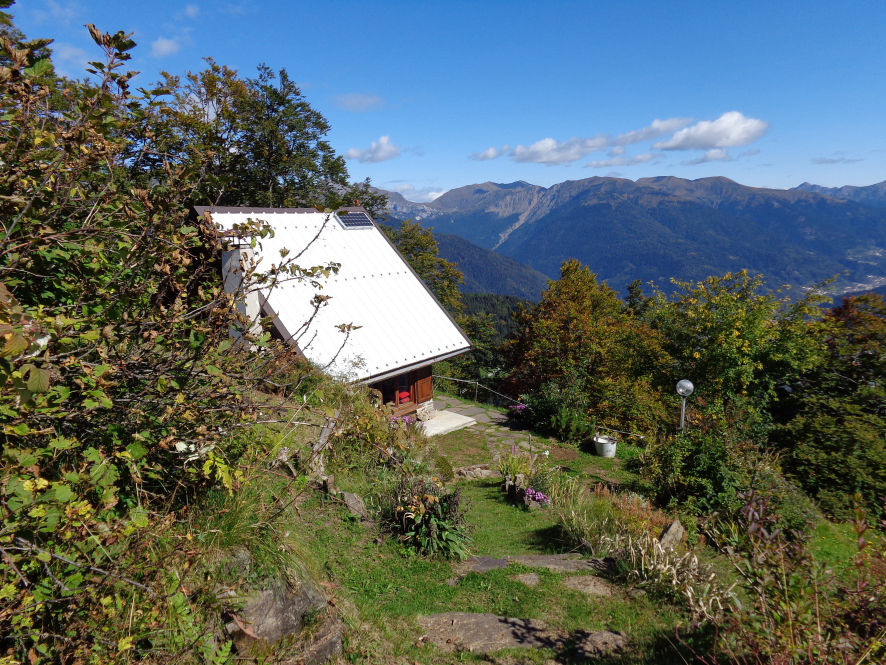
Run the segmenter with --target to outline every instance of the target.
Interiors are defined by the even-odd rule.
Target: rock
[[[471,572],[482,573],[506,567],[509,562],[507,558],[499,558],[487,556],[473,556],[456,565],[458,572],[464,574]]]
[[[576,655],[586,659],[596,658],[623,651],[628,643],[626,637],[622,632],[604,630],[594,632],[578,631],[574,634]]]
[[[369,520],[369,515],[364,502],[360,496],[354,493],[348,492],[342,492],[342,498],[351,513],[363,520]]]
[[[667,550],[672,549],[683,540],[685,534],[685,530],[679,520],[675,520],[664,529],[658,539],[663,549]]]
[[[285,659],[276,662],[319,664],[340,653],[344,626],[338,617],[329,615],[328,604],[324,596],[310,583],[302,583],[297,589],[280,582],[275,582],[267,589],[251,593],[247,598],[245,605],[226,626],[239,656],[243,658],[265,659],[280,640],[285,638]]]
[[[540,580],[538,574],[534,573],[517,574],[511,579],[513,579],[522,583],[529,587],[533,587],[537,586]]]
[[[416,417],[418,421],[424,422],[429,420],[433,418],[436,412],[432,401],[421,405],[416,412]]]
[[[428,640],[442,650],[449,652],[462,651],[485,654],[508,648],[550,648],[562,655],[576,650],[581,657],[591,656],[596,657],[623,649],[627,641],[622,634],[611,631],[599,631],[595,632],[579,631],[571,633],[549,629],[544,621],[504,617],[491,614],[475,614],[459,612],[450,612],[441,614],[418,617],[418,624],[426,631]]]
[[[609,583],[597,577],[596,576],[574,576],[566,578],[562,580],[563,585],[569,588],[573,589],[590,596],[596,596],[607,597],[613,595],[613,589]]]
[[[427,634],[429,641],[445,651],[465,651],[477,653],[488,653],[507,648],[538,648],[551,645],[545,642],[550,635],[543,622],[527,619],[519,619],[503,617],[491,614],[476,614],[460,612],[449,612],[441,614],[418,617],[418,623]]]
[[[573,554],[557,554],[553,555],[531,555],[511,556],[506,559],[528,567],[536,567],[545,568],[553,572],[600,572],[606,569],[605,563],[598,559],[583,559]]]
[[[327,621],[317,629],[311,629],[309,637],[296,654],[281,661],[281,665],[319,665],[333,659],[341,652],[345,628],[344,622],[337,616]]]
[[[457,476],[469,479],[475,479],[495,477],[500,475],[497,470],[490,469],[490,465],[488,464],[478,464],[459,468],[454,470],[454,474]]]
[[[297,472],[293,467],[290,460],[293,455],[293,451],[287,447],[282,447],[278,450],[274,460],[270,463],[270,468],[274,469],[280,466],[286,466],[294,478],[298,476]]]
[[[323,491],[332,496],[336,496],[338,492],[335,482],[335,478],[333,474],[323,477],[322,481]]]

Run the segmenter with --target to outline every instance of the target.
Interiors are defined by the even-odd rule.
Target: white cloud
[[[443,194],[448,190],[436,190],[429,187],[418,188],[408,183],[397,182],[386,184],[384,188],[401,194],[408,200],[413,202],[422,203],[428,202],[434,200]]]
[[[716,161],[732,161],[733,158],[729,155],[728,151],[722,148],[714,148],[705,152],[701,157],[691,160],[683,162],[684,165],[696,165]]]
[[[344,156],[348,159],[356,159],[361,162],[377,163],[398,157],[401,153],[401,148],[391,143],[390,136],[385,135],[380,137],[378,141],[371,142],[370,148],[362,150],[354,148],[349,149]]]
[[[355,112],[362,112],[376,109],[382,106],[383,101],[380,96],[372,94],[352,93],[337,96],[334,100],[337,106],[345,110]]]
[[[617,156],[611,159],[590,162],[585,166],[593,168],[606,168],[626,166],[631,166],[650,162],[660,157],[651,153],[645,153],[631,157]]]
[[[187,4],[184,9],[184,15],[189,18],[195,18],[200,14],[200,9],[197,5],[193,4]]]
[[[611,157],[616,157],[625,154],[626,150],[623,146],[619,145],[609,150],[608,155]]]
[[[62,74],[71,78],[76,78],[84,76],[90,57],[85,50],[75,46],[60,42],[52,43],[53,61],[57,70]]]
[[[517,145],[511,152],[512,158],[518,162],[527,162],[551,165],[563,164],[575,161],[597,150],[605,148],[609,142],[609,138],[598,135],[591,138],[582,138],[574,137],[564,142],[559,142],[552,138],[545,138],[536,142],[529,146]]]
[[[654,139],[685,127],[692,122],[692,118],[684,118],[676,117],[663,120],[659,119],[654,119],[651,124],[646,127],[619,135],[613,142],[617,145],[630,145],[636,143]]]
[[[768,123],[759,119],[749,118],[737,111],[730,111],[711,121],[701,121],[689,127],[684,128],[676,132],[670,139],[654,144],[653,148],[663,150],[708,150],[725,148],[750,144],[762,137],[768,127]]]
[[[820,165],[849,164],[863,161],[863,158],[851,158],[838,154],[832,157],[818,157],[811,159],[812,163]]]
[[[49,0],[46,5],[47,9],[34,11],[32,15],[35,22],[42,24],[48,22],[70,24],[75,20],[80,10],[79,6],[75,3],[60,3],[53,0]]]
[[[174,54],[180,50],[181,44],[179,40],[164,37],[160,37],[151,43],[151,52],[153,57],[163,57]]]
[[[482,161],[495,159],[507,153],[510,147],[506,145],[500,148],[492,147],[478,153],[471,153],[470,158],[474,160]]]

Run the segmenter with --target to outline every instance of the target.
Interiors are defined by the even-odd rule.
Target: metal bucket
[[[615,437],[607,436],[597,434],[593,438],[597,455],[606,458],[613,458],[616,454],[616,447],[617,441]]]

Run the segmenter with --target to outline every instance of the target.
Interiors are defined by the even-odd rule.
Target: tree
[[[821,363],[798,377],[778,403],[779,424],[772,438],[785,454],[784,469],[830,514],[847,520],[853,516],[853,494],[860,493],[871,519],[880,514],[886,494],[886,329],[886,304],[879,294],[866,294],[844,298],[842,304],[829,311],[825,321],[826,350]]]
[[[821,316],[816,305],[819,298],[814,291],[795,302],[765,291],[763,278],[742,271],[708,278],[697,283],[673,281],[677,290],[670,296],[657,292],[645,315],[650,324],[664,336],[667,351],[675,359],[670,379],[688,378],[696,384],[695,400],[701,399],[717,410],[752,399],[757,409],[765,409],[775,394],[776,388],[794,374],[814,365],[822,349],[810,323]]]
[[[595,274],[576,260],[563,262],[560,280],[552,281],[537,305],[517,315],[518,330],[506,347],[509,375],[505,385],[512,391],[531,396],[545,404],[538,418],[544,420],[559,412],[561,419],[566,417],[565,410],[577,411],[576,416],[587,419],[596,417],[601,423],[620,429],[634,428],[649,432],[661,428],[663,415],[656,384],[668,360],[657,334],[646,324],[626,312],[616,293],[604,283],[598,283]]]
[[[206,70],[187,74],[183,80],[166,74],[165,86],[148,100],[163,118],[163,122],[136,128],[129,161],[133,173],[146,184],[165,180],[170,169],[179,166],[199,167],[200,175],[192,195],[195,204],[267,207],[317,207],[330,209],[354,205],[358,201],[374,215],[384,211],[386,198],[370,188],[368,181],[350,184],[344,159],[336,154],[325,137],[330,128],[325,118],[308,103],[284,68],[276,73],[265,65],[260,65],[255,78],[241,78],[235,71],[208,58]]]
[[[437,243],[431,230],[423,227],[417,222],[403,221],[398,229],[387,226],[382,227],[387,236],[447,311],[454,317],[458,317],[462,311],[462,305],[459,287],[464,278],[456,265],[440,257]]]
[[[97,82],[70,81],[53,76],[51,63],[22,41],[0,39],[0,164],[0,469],[0,652],[18,662],[105,662],[157,648],[169,631],[155,629],[167,619],[169,607],[162,570],[147,564],[153,548],[151,526],[217,483],[232,492],[238,481],[236,462],[243,450],[234,433],[253,423],[258,410],[251,398],[274,354],[253,354],[248,344],[234,344],[228,331],[245,324],[232,305],[238,296],[223,292],[217,258],[222,245],[216,228],[189,215],[194,193],[204,186],[215,156],[177,138],[160,90],[132,93],[125,64],[135,43],[124,33],[106,34],[89,25],[91,35],[107,59],[90,65]],[[140,646],[118,639],[122,605],[142,607],[133,632],[146,637]],[[289,263],[281,274],[314,277],[325,269],[301,271]],[[259,348],[275,344],[263,338],[247,338]],[[256,223],[247,232],[259,235],[266,230]]]

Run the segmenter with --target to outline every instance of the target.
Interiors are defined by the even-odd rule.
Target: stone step
[[[479,614],[460,612],[448,612],[439,614],[418,617],[417,621],[426,634],[421,638],[448,652],[461,651],[485,654],[508,648],[551,648],[558,654],[568,655],[571,659],[577,658],[588,659],[623,651],[627,642],[625,635],[614,631],[582,631],[567,632],[550,629],[544,621],[539,620],[504,617],[492,614]]]

